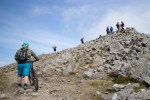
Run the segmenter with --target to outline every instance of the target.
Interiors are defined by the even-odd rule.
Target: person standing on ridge
[[[124,28],[124,24],[122,20],[121,23],[121,27]]]
[[[24,79],[24,90],[28,89],[27,88],[28,78],[30,70],[31,64],[30,66],[30,62],[38,61],[39,59],[34,52],[30,49],[29,48],[29,44],[27,43],[23,43],[22,46],[22,48],[17,51],[15,55],[15,60],[17,61],[18,65],[17,64],[18,74],[18,88],[21,88],[22,80],[23,77]],[[36,59],[34,61],[30,59],[32,58],[30,57],[34,57]]]
[[[120,25],[119,22],[116,24],[118,31],[117,29],[117,33],[125,33],[124,24],[122,20]]]
[[[110,26],[110,33],[113,33],[113,28],[114,27]]]
[[[84,44],[84,38],[85,37],[81,38],[81,43]]]
[[[116,26],[119,31],[119,22],[117,22]]]
[[[109,27],[107,25],[106,32],[108,35],[110,32]]]
[[[52,47],[54,51],[55,52],[56,52],[56,48],[57,48],[55,44],[52,46]]]

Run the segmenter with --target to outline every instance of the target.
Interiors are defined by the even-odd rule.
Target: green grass
[[[134,90],[134,92],[139,92],[139,90],[144,88],[148,88],[150,86],[148,84],[144,82],[140,82],[133,78],[128,77],[124,77],[118,76],[120,77],[113,77],[113,82],[118,84],[122,84],[135,83],[139,83],[139,87],[135,87]]]
[[[128,77],[124,77],[118,76],[120,77],[114,77],[112,81],[115,83],[120,84],[135,83],[138,83],[140,81],[138,81],[133,78]]]

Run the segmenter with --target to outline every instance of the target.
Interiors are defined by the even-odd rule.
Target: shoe
[[[28,89],[27,88],[27,84],[24,84],[24,90]]]
[[[18,88],[21,88],[21,84],[18,84]]]

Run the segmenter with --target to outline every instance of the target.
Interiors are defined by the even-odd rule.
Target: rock
[[[116,93],[112,96],[111,100],[117,100],[118,98],[117,94]]]
[[[147,90],[145,89],[140,89],[140,92],[145,92]]]
[[[118,92],[113,95],[111,100],[127,100],[128,96],[133,92],[133,89],[124,89]],[[129,98],[129,100],[130,100],[130,99]]]
[[[108,95],[104,95],[100,98],[102,98],[102,100],[111,100],[113,95],[114,94],[110,94]]]
[[[117,54],[118,53],[122,53],[124,50],[124,48],[119,42],[115,42],[115,43],[110,44],[110,52],[113,53]]]
[[[137,92],[139,93],[134,93],[128,96],[128,100],[145,100],[144,97],[145,92],[141,92],[143,93]]]
[[[94,70],[89,68],[88,70],[84,72],[84,75],[87,77],[91,78],[91,77],[94,72]]]
[[[126,85],[118,84],[114,84],[113,87],[116,91],[118,91],[126,87],[124,86]]]
[[[70,66],[66,66],[68,67],[63,67],[63,74],[66,75],[71,72],[73,72],[73,68]]]
[[[125,89],[129,89],[138,88],[140,87],[139,83],[132,83],[134,84],[128,83],[125,87]]]
[[[95,63],[99,65],[99,66],[102,65],[103,65],[103,60],[99,55],[95,55],[93,58],[93,63]]]
[[[0,94],[0,99],[2,99],[6,98],[6,95],[3,93]]]
[[[103,94],[99,91],[95,91],[97,92],[94,94],[98,95],[102,95]]]
[[[123,67],[123,62],[119,61],[121,60],[116,60],[112,63],[114,64],[112,67],[114,71],[119,70],[121,70],[122,65]]]

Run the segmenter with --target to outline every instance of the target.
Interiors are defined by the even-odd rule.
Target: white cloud
[[[46,6],[33,6],[31,9],[31,13],[37,15],[43,15],[48,14],[52,14],[52,11],[50,7]]]
[[[90,26],[95,22],[92,20],[96,19],[97,16],[95,15],[98,10],[96,9],[95,9],[89,5],[87,4],[88,5],[76,6],[65,8],[63,8],[62,12],[63,20],[65,24],[65,25],[67,28],[67,30],[70,30],[72,27],[72,23],[75,23],[76,29],[76,30],[80,31],[84,30],[82,28],[88,29],[87,28],[88,25],[88,27]],[[84,27],[85,25],[86,27]]]

